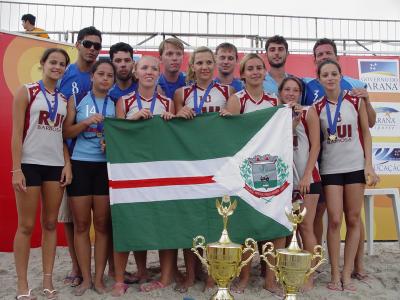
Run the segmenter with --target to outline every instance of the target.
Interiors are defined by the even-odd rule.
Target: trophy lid
[[[230,198],[228,195],[224,195],[221,202],[219,202],[217,198],[216,202],[216,206],[219,214],[223,217],[223,221],[224,227],[220,238],[218,242],[220,244],[228,245],[229,244],[233,244],[229,237],[229,235],[227,229],[227,225],[228,217],[232,215],[237,206],[237,201],[231,202]]]

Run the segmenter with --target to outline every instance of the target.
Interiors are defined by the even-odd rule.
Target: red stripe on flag
[[[135,188],[149,187],[166,186],[185,185],[202,184],[215,183],[212,176],[200,176],[196,177],[183,177],[161,178],[146,179],[136,180],[121,180],[117,181],[113,180],[109,180],[109,187],[114,189]]]

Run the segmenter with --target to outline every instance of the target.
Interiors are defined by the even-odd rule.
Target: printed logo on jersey
[[[359,74],[359,79],[367,84],[367,90],[370,92],[379,92],[400,93],[399,66],[399,61],[392,59],[382,59],[378,60],[372,59],[358,59]]]
[[[371,103],[376,113],[376,122],[374,126],[371,130],[372,136],[399,136],[400,130],[400,104],[392,102],[377,102]]]
[[[39,117],[37,127],[37,129],[45,130],[49,130],[57,132],[59,132],[62,130],[61,127],[65,116],[58,113],[57,114],[55,119],[53,123],[50,119],[50,115],[48,111],[40,111],[39,113]]]
[[[333,141],[332,141],[327,138],[327,144],[343,143],[352,141],[353,133],[352,125],[350,124],[341,124],[343,125],[338,125],[336,129],[336,133],[337,139]],[[327,130],[326,137],[330,136],[329,135],[328,128]]]
[[[248,158],[243,161],[240,167],[240,173],[245,182],[244,188],[250,193],[256,197],[263,198],[269,202],[274,197],[280,194],[289,186],[289,182],[287,181],[289,174],[289,166],[278,156],[274,156],[268,154],[264,155],[257,155],[251,158]]]
[[[377,174],[394,175],[400,175],[400,144],[396,143],[374,143],[372,151],[373,162],[374,168]]]

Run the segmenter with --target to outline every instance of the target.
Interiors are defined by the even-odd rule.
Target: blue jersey
[[[324,89],[317,79],[307,78],[302,78],[305,85],[304,93],[302,101],[302,105],[309,106],[316,102],[319,99],[325,95]],[[354,88],[367,88],[366,84],[361,81],[347,76],[343,76],[340,83],[341,90],[346,90],[350,91]]]
[[[186,75],[182,72],[181,71],[176,82],[170,82],[166,80],[165,75],[161,74],[158,80],[158,84],[163,91],[165,95],[168,99],[173,99],[175,91],[179,88],[182,87],[186,86]]]
[[[276,95],[274,96],[278,97],[279,93],[278,89],[279,87],[277,83],[269,73],[268,71],[263,82],[263,88],[267,93],[271,95]],[[289,76],[291,76],[296,77],[296,76],[289,74],[285,73],[285,78]]]
[[[232,82],[228,85],[234,88],[235,89],[235,93],[240,91],[244,89],[244,85],[242,81],[240,79],[236,78],[234,78]],[[221,83],[221,81],[217,78],[214,80],[218,83]]]
[[[91,79],[90,72],[81,72],[76,64],[70,64],[65,72],[65,73],[60,82],[59,87],[59,91],[68,99],[73,95],[75,95],[75,101],[76,107],[81,100],[91,89]]]
[[[137,82],[132,81],[132,83],[127,89],[121,90],[119,86],[115,83],[109,92],[109,95],[114,102],[118,102],[116,101],[121,97],[133,92],[134,91],[137,89]]]
[[[97,137],[97,124],[92,124],[77,136],[76,143],[71,158],[74,160],[86,161],[95,162],[105,162],[106,160],[105,153],[101,151],[100,138],[101,137]],[[97,112],[90,93],[88,93],[79,103],[76,108],[76,124],[86,119]],[[113,102],[109,96],[108,99],[106,109],[105,117],[115,117],[115,106]],[[105,99],[95,98],[96,103],[100,113],[102,113],[102,110]]]

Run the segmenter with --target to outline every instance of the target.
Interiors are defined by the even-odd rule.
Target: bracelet
[[[22,172],[22,169],[20,168],[18,169],[12,170],[10,171],[11,173]]]

